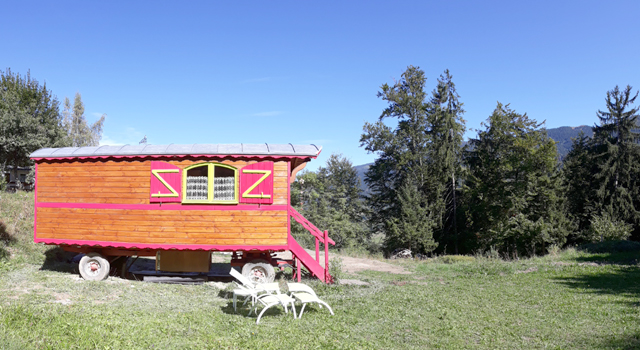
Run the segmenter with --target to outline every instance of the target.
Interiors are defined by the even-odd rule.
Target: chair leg
[[[297,318],[296,315],[295,305],[293,299],[291,302],[291,308],[293,312],[294,320]]]
[[[303,303],[298,317],[299,319],[301,318],[305,308],[307,304],[305,303]]]
[[[233,304],[234,312],[237,312],[236,304],[237,302],[237,297],[235,293],[233,296]]]
[[[258,316],[257,319],[256,324],[259,324],[260,319],[262,316],[266,311],[266,310],[275,305],[280,304],[278,303],[274,303],[266,305]],[[257,310],[256,311],[257,313]]]
[[[323,304],[319,306],[323,307],[321,306],[324,305],[328,308],[328,311],[329,309],[331,315],[334,315],[334,313],[331,308],[327,303],[322,301],[318,301],[319,304]]]

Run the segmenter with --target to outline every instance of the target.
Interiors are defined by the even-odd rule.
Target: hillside
[[[590,126],[583,125],[583,126],[574,127],[570,127],[566,126],[557,128],[547,129],[547,132],[550,138],[557,142],[558,154],[562,160],[570,150],[572,143],[572,139],[578,136],[582,132],[589,137],[593,137],[593,132]]]

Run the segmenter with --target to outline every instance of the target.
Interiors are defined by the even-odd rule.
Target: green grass
[[[15,349],[33,348],[38,349],[191,349],[221,348],[232,349],[377,349],[388,348],[425,349],[635,349],[640,348],[640,267],[636,261],[640,250],[610,249],[569,249],[542,257],[510,262],[480,257],[468,258],[451,257],[421,261],[397,260],[388,262],[401,265],[412,274],[399,275],[370,271],[342,277],[366,281],[370,285],[325,285],[316,281],[307,281],[334,310],[335,316],[315,306],[308,307],[302,319],[297,321],[281,310],[270,310],[256,326],[255,316],[246,317],[246,308],[235,314],[231,305],[230,284],[209,283],[202,285],[162,285],[112,278],[102,282],[84,282],[73,271],[75,266],[56,260],[56,254],[43,255],[49,248],[30,244],[18,237],[2,249],[11,252],[11,258],[3,257],[5,269],[0,270],[0,348]]]

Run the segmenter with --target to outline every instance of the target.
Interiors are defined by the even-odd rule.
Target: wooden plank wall
[[[56,239],[102,241],[151,244],[234,245],[287,245],[287,211],[231,210],[227,211],[217,210],[141,210],[107,209],[57,208],[40,207],[37,214],[37,236],[41,239]]]
[[[37,198],[39,202],[84,203],[137,204],[148,204],[150,187],[150,160],[92,160],[90,161],[58,162],[38,162]],[[288,205],[287,161],[274,162],[274,205]],[[174,164],[183,169],[192,164],[204,162],[209,160],[168,160],[169,163]],[[256,161],[222,161],[221,163],[240,168]]]

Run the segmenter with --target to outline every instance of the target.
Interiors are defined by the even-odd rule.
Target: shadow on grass
[[[581,262],[595,262],[607,264],[628,265],[638,265],[640,256],[640,242],[628,241],[608,241],[604,242],[585,244],[577,248],[577,250],[592,254],[588,256],[575,258],[575,260]]]
[[[78,254],[76,253],[64,251],[61,247],[56,246],[48,249],[45,253],[45,259],[40,269],[41,270],[72,273],[77,273],[77,265],[72,262],[73,258]]]
[[[10,256],[9,251],[5,249],[5,247],[15,242],[16,240],[12,235],[7,232],[7,228],[5,223],[0,220],[0,260],[8,260]]]
[[[603,295],[618,295],[627,297],[632,300],[625,302],[629,308],[637,309],[640,305],[637,301],[640,296],[640,267],[637,262],[640,257],[640,243],[628,241],[614,241],[610,242],[594,243],[581,246],[577,249],[592,254],[585,257],[577,257],[575,261],[588,262],[594,262],[599,264],[612,265],[599,271],[588,270],[581,274],[577,274],[570,278],[557,278],[557,282],[572,288]],[[640,333],[615,336],[603,340],[600,348],[629,349],[640,349]]]

